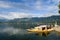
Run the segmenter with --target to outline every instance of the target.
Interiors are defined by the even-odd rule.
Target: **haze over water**
[[[1,29],[0,30],[0,40],[60,40],[60,34],[57,34],[57,32],[51,32],[48,34],[47,35],[47,36],[43,34],[44,35],[37,35],[34,33],[29,34],[27,31],[28,30],[18,28],[14,28],[12,25],[12,27],[5,24],[4,26],[4,24],[0,24],[0,28],[3,28]]]

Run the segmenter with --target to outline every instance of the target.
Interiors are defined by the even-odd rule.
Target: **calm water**
[[[15,28],[12,26],[11,26],[4,24],[0,24],[0,40],[60,40],[60,34],[59,34],[56,32],[52,32],[46,35],[45,34],[39,35],[41,34],[37,35],[36,33],[32,33],[30,34],[24,29],[19,28]]]

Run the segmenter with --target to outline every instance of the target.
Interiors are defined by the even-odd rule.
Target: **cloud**
[[[10,19],[19,18],[23,18],[27,17],[27,18],[31,17],[35,17],[39,15],[37,14],[26,13],[22,12],[23,13],[17,12],[8,12],[8,14],[7,15],[1,14],[0,13],[0,17],[5,17],[3,18]]]
[[[60,14],[56,13],[47,13],[42,16],[43,17],[48,17],[54,15],[60,15]]]
[[[21,12],[8,12],[7,15],[1,14],[0,13],[0,17],[2,17],[8,19],[20,18],[26,18],[37,17],[46,17],[54,15],[60,15],[57,13],[52,13],[40,14],[29,13]]]
[[[30,9],[27,4],[29,3],[19,3],[6,1],[0,1],[0,8],[6,8],[7,9],[11,8],[15,8],[18,9],[16,8],[23,9]]]
[[[48,1],[43,3],[43,1],[39,0],[34,1],[32,0],[30,2],[26,0],[26,1],[24,1],[19,3],[19,2],[17,3],[17,2],[10,2],[10,1],[0,1],[0,5],[1,7],[13,7],[13,8],[31,9],[32,10],[32,9],[36,9],[37,10],[37,9],[42,9],[43,8],[43,4],[45,5],[48,6],[47,4],[48,4],[53,1],[55,4],[57,1],[56,0],[52,0],[52,1],[51,0],[47,0]],[[48,3],[46,4],[46,3]]]
[[[54,2],[59,2],[60,0],[51,0]]]
[[[0,1],[0,8],[11,8],[11,6],[9,5],[10,4],[3,1]]]
[[[6,15],[4,15],[0,14],[0,18],[8,18],[6,19],[10,18]]]
[[[21,9],[30,10],[28,11],[33,10],[43,10],[47,9],[47,6],[48,8],[50,4],[51,7],[55,6],[55,4],[57,4],[59,0],[46,0],[48,1],[40,0],[30,0],[32,1],[28,0],[30,1],[26,0],[25,1],[23,0],[21,1],[23,2],[17,2],[5,1],[0,1],[0,7],[5,8],[13,8],[11,9],[15,8],[18,9],[16,8]],[[54,3],[51,3],[52,2]]]
[[[24,1],[24,0],[22,0],[22,2],[0,1],[0,8],[6,8],[6,9],[9,9],[10,12],[8,12],[8,10],[6,12],[8,13],[5,13],[5,10],[4,9],[0,11],[4,12],[4,14],[3,14],[0,12],[0,17],[3,17],[8,19],[14,19],[14,18],[24,18],[24,17],[46,17],[47,16],[55,15],[56,14],[57,15],[57,10],[58,10],[57,4],[58,4],[59,0],[47,0],[45,1],[45,0],[29,0],[30,1],[26,0]],[[31,13],[31,11],[36,11],[36,13]],[[11,12],[11,11],[14,11],[14,9],[17,10],[17,12],[15,11],[15,12]],[[20,10],[24,12],[20,12]],[[13,10],[10,10],[10,9],[13,9]],[[25,12],[27,10],[27,12]],[[23,11],[24,8],[24,11]],[[9,9],[10,8],[10,9]],[[39,14],[40,13],[40,14]],[[45,15],[46,15],[46,16]]]
[[[35,6],[33,6],[35,10],[41,10],[42,9],[42,5],[41,1],[37,0],[34,5]]]

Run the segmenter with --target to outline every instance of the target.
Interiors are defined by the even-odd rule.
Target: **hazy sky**
[[[59,0],[0,0],[0,18],[4,18],[11,19],[18,18],[31,17],[45,17],[53,15],[59,15],[58,12],[58,7],[57,6],[59,2]]]

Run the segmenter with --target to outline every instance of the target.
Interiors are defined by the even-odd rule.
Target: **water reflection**
[[[60,36],[60,32],[57,32],[56,30],[56,35],[59,36]]]
[[[60,40],[60,32],[55,32],[55,31],[43,33],[28,33],[25,29],[17,28],[12,27],[7,25],[1,25],[0,28],[3,27],[3,29],[0,29],[0,40]]]
[[[51,32],[45,32],[47,33],[43,32],[41,33],[35,33],[35,35],[39,36],[43,36],[47,37],[50,33]]]

